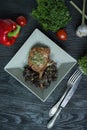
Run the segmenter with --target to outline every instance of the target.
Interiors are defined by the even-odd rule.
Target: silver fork
[[[82,73],[80,69],[77,69],[69,79],[67,83],[67,87],[66,90],[58,102],[50,109],[49,113],[49,117],[50,117],[54,116],[58,109],[61,103],[68,92],[73,85],[74,83],[75,85],[75,83],[78,79],[81,74],[82,76]]]
[[[57,108],[56,112],[49,122],[48,121],[47,127],[48,129],[53,127],[54,123],[56,120],[56,119],[60,113],[61,111],[67,104],[76,90],[79,83],[80,82],[82,73],[80,69],[77,69],[74,73],[70,78],[67,83],[67,85],[70,89],[71,88],[65,95],[60,104]],[[59,110],[58,108],[59,106]],[[68,88],[67,87],[67,89],[68,89]],[[53,110],[52,111],[53,113]]]

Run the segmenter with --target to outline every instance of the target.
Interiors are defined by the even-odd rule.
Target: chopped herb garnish
[[[37,52],[35,52],[35,55],[31,58],[32,62],[36,64],[38,66],[42,65],[42,63],[43,65],[45,61],[44,60],[43,54],[42,56],[41,53]]]

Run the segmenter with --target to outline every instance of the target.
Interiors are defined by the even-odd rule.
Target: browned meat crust
[[[28,63],[31,68],[35,71],[41,73],[39,72],[44,71],[45,67],[46,69],[47,64],[49,61],[49,59],[50,49],[45,47],[36,47],[32,49],[31,50],[29,54]]]

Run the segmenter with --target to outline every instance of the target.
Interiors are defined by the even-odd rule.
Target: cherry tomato
[[[19,16],[16,21],[17,21],[18,24],[23,27],[24,26],[27,24],[27,21],[25,17],[23,16]]]
[[[59,32],[58,30],[56,34],[59,40],[63,40],[63,41],[67,40],[67,34],[65,30],[64,29],[60,29]]]

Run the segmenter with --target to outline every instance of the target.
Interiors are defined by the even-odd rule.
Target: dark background
[[[67,24],[66,28],[68,35],[68,40],[65,42],[58,41],[54,33],[50,31],[46,32],[42,29],[38,22],[34,19],[33,19],[31,15],[32,9],[36,8],[37,4],[35,0],[2,0],[0,3],[0,18],[10,18],[14,20],[16,20],[17,16],[22,15],[26,17],[28,22],[26,26],[22,28],[20,35],[13,46],[9,47],[4,46],[0,44],[0,130],[47,130],[46,126],[49,119],[48,114],[48,113],[50,109],[61,96],[66,88],[66,84],[68,79],[75,70],[77,68],[77,64],[70,72],[60,84],[47,100],[45,103],[42,102],[35,96],[24,87],[17,81],[7,73],[5,72],[3,68],[10,60],[24,43],[36,27],[37,27],[67,52],[77,60],[82,56],[86,54],[87,54],[87,37],[81,38],[76,37],[75,30],[76,30],[76,26],[81,22],[81,17],[80,13],[73,8],[72,5],[69,4],[69,0],[66,0],[66,3],[70,11],[72,18],[72,20]],[[68,104],[63,110],[57,119],[57,120],[52,130],[87,130],[87,76],[83,75],[80,83],[77,90]],[[73,0],[81,9],[82,7],[82,0],[78,0],[78,1]],[[86,2],[86,6],[87,8],[87,4]],[[86,11],[87,13],[87,9],[86,7]]]

